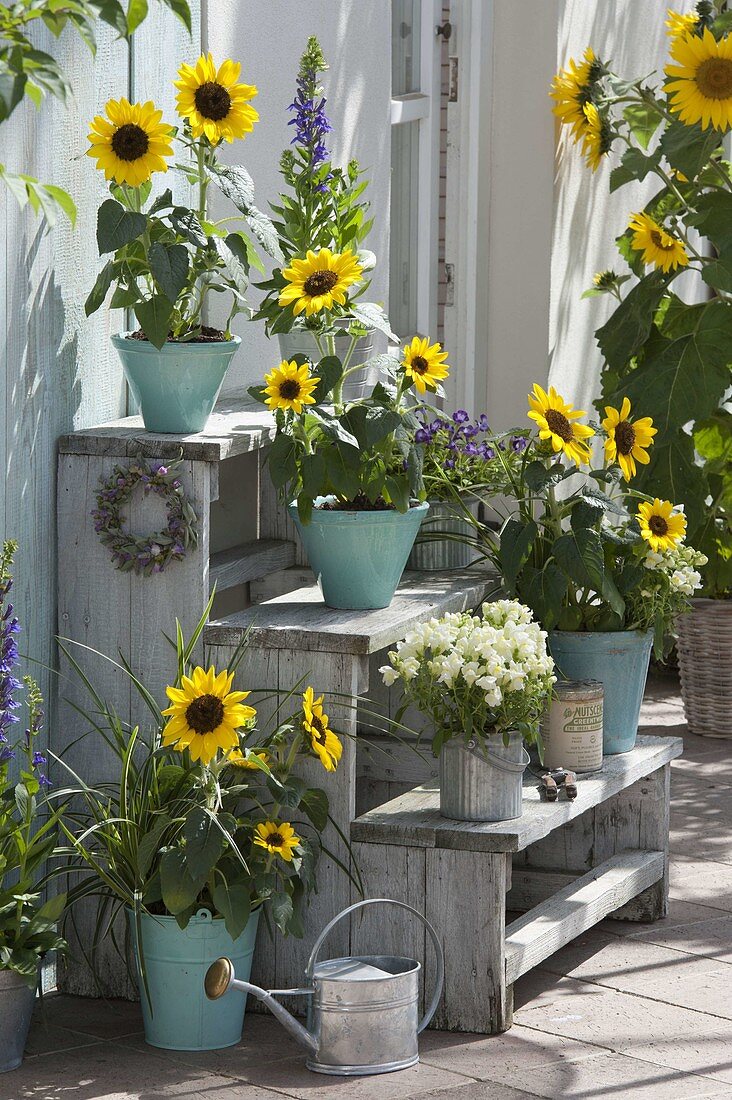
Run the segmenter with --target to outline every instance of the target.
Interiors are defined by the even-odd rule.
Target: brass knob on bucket
[[[233,965],[227,957],[221,957],[208,968],[205,978],[204,985],[207,997],[212,1000],[218,999],[225,994],[229,987],[233,974]]]

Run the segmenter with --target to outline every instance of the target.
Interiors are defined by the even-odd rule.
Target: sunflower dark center
[[[668,524],[665,517],[655,514],[649,518],[648,525],[652,533],[657,536],[663,536],[667,534],[668,530]]]
[[[726,99],[732,97],[732,60],[720,57],[711,57],[703,61],[699,66],[695,75],[695,81],[700,91],[706,98],[717,99]]]
[[[318,296],[326,293],[333,289],[338,281],[338,276],[336,272],[328,270],[319,270],[314,272],[304,281],[304,292],[310,296]]]
[[[573,433],[572,426],[568,418],[562,413],[555,409],[548,409],[544,414],[548,426],[551,432],[560,437],[563,441],[567,442],[573,439]]]
[[[222,701],[217,696],[206,694],[197,698],[190,703],[186,711],[186,720],[190,728],[200,735],[213,732],[221,723],[225,713]]]
[[[650,230],[650,237],[654,245],[661,250],[666,251],[672,251],[675,246],[675,241],[656,229]]]
[[[314,739],[324,745],[326,742],[326,730],[320,718],[314,715],[311,717],[311,727],[314,734]]]
[[[129,162],[136,160],[145,155],[149,146],[149,137],[138,124],[128,123],[119,127],[114,133],[111,140],[111,146],[113,151],[121,160]]]
[[[419,355],[412,359],[411,364],[411,369],[420,375],[423,375],[429,371],[429,364],[423,356]]]
[[[194,95],[194,99],[197,110],[204,117],[213,121],[219,121],[227,116],[231,107],[231,97],[225,88],[217,82],[208,81],[197,88]]]
[[[286,400],[294,400],[300,395],[301,389],[300,383],[295,379],[286,379],[279,385],[279,393],[281,397]]]
[[[282,846],[284,842],[284,837],[279,833],[275,832],[269,834],[266,839],[268,845],[273,846]]]
[[[630,422],[626,420],[619,422],[615,429],[615,442],[619,454],[626,455],[630,454],[635,444],[636,434],[634,429]]]

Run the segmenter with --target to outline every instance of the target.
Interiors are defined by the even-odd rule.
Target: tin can
[[[548,768],[562,767],[578,773],[596,771],[603,765],[603,709],[604,689],[601,683],[591,680],[576,681],[558,681],[555,686],[555,696],[541,722],[541,733],[544,746],[544,765]]]

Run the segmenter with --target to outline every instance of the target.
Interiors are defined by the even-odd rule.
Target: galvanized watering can
[[[306,968],[307,987],[268,991],[236,978],[231,961],[224,956],[213,963],[206,974],[205,989],[210,1000],[221,997],[232,987],[255,996],[265,1004],[290,1033],[310,1053],[306,1063],[308,1069],[325,1074],[349,1076],[385,1073],[410,1067],[418,1062],[418,1035],[432,1019],[442,992],[444,977],[444,958],[441,944],[433,928],[423,915],[405,903],[388,899],[367,899],[345,909],[324,928],[314,946]],[[318,962],[317,957],[326,936],[342,918],[363,907],[382,904],[393,905],[409,911],[423,923],[433,944],[437,958],[436,988],[424,1016],[418,1021],[418,1004],[420,963],[412,959],[393,956],[372,955],[341,958]],[[277,994],[309,996],[307,1029],[275,999]]]

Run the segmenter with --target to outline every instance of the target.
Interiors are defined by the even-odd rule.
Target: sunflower
[[[650,216],[641,212],[631,216],[628,228],[632,231],[631,246],[636,250],[642,252],[643,263],[653,263],[656,268],[666,272],[688,264],[688,257],[684,243],[670,234]]]
[[[578,64],[571,58],[566,69],[561,70],[553,79],[550,95],[556,101],[552,112],[559,117],[562,123],[570,126],[572,135],[576,138],[585,129],[586,121],[584,106],[591,101],[592,87],[604,72],[604,66],[596,57],[592,49],[587,47],[582,61]]]
[[[597,170],[604,156],[609,153],[612,143],[612,131],[607,117],[601,114],[593,103],[588,103],[583,107],[586,123],[582,139],[582,151],[588,166],[593,172]]]
[[[673,40],[680,37],[695,33],[698,27],[698,15],[695,10],[687,13],[680,13],[671,9],[667,9],[668,18],[665,23],[667,29],[666,33]]]
[[[201,666],[194,669],[190,677],[183,676],[180,688],[168,686],[166,692],[172,705],[162,713],[170,718],[163,732],[163,745],[168,746],[174,745],[177,751],[189,750],[192,760],[208,764],[215,756],[219,749],[225,752],[240,745],[236,730],[250,723],[257,713],[253,707],[240,705],[250,692],[231,691],[234,674],[224,670],[217,675],[212,665],[207,672]]]
[[[601,423],[608,435],[604,448],[607,461],[612,463],[617,462],[621,468],[626,482],[636,475],[636,462],[646,465],[650,460],[646,449],[653,444],[653,436],[658,432],[649,416],[633,422],[630,421],[631,404],[626,396],[619,411],[611,406],[605,407],[606,418]]]
[[[329,724],[328,716],[323,711],[323,695],[315,699],[313,687],[308,687],[303,696],[303,727],[310,737],[312,747],[319,757],[326,771],[335,771],[342,754],[342,743],[333,731],[328,728]]]
[[[316,403],[313,393],[321,378],[315,376],[311,377],[307,363],[300,366],[294,361],[283,360],[280,365],[265,376],[266,387],[263,392],[267,394],[265,403],[272,409],[291,409],[298,415],[302,413],[303,405],[311,405]]]
[[[260,770],[254,760],[254,758],[269,767],[269,754],[265,751],[250,751],[247,756],[242,752],[241,748],[237,747],[230,751],[227,755],[227,760],[229,764],[238,767],[251,770]]]
[[[306,315],[310,316],[324,309],[331,310],[335,304],[345,306],[347,289],[362,278],[362,268],[355,255],[349,248],[340,253],[331,252],[329,248],[322,248],[316,253],[308,249],[305,259],[293,259],[290,266],[281,272],[289,284],[280,291],[279,306],[292,305],[296,316],[305,310]]]
[[[95,116],[88,136],[91,146],[86,152],[97,161],[96,167],[104,172],[106,179],[136,187],[149,180],[154,171],[166,172],[168,167],[164,158],[172,155],[172,131],[170,126],[161,122],[162,112],[156,109],[152,101],[132,104],[125,98],[117,100],[110,99],[105,106],[106,117]]]
[[[642,537],[649,543],[652,550],[658,552],[668,549],[672,549],[676,543],[683,539],[686,529],[686,519],[683,513],[679,511],[674,511],[674,505],[668,501],[662,501],[657,498],[652,503],[644,502],[639,504],[637,515]]]
[[[681,121],[689,126],[699,122],[704,130],[711,126],[721,131],[729,129],[732,124],[732,36],[726,35],[717,41],[707,27],[701,36],[695,34],[674,38],[671,47],[671,59],[677,64],[668,64],[665,71],[670,80],[665,86],[671,110],[677,113]]]
[[[585,440],[595,434],[590,427],[572,422],[585,414],[583,410],[574,410],[557,392],[554,387],[550,387],[548,393],[535,383],[533,389],[533,394],[528,395],[530,410],[527,416],[536,422],[539,428],[539,437],[543,440],[549,440],[555,453],[562,451],[579,465],[590,462],[590,449]]]
[[[291,824],[286,822],[279,823],[272,821],[267,821],[256,826],[254,841],[254,845],[264,848],[268,853],[278,855],[287,862],[291,862],[293,857],[293,850],[301,843],[301,838],[296,835]]]
[[[442,351],[442,345],[438,343],[430,345],[428,338],[421,338],[415,335],[409,345],[405,346],[402,364],[406,376],[411,379],[419,393],[424,394],[427,389],[436,390],[438,382],[446,378],[449,372],[449,365],[445,362],[448,353]]]
[[[176,100],[178,114],[187,120],[194,138],[206,137],[212,145],[218,145],[222,139],[231,143],[236,138],[241,138],[252,130],[259,117],[258,112],[247,102],[258,94],[256,86],[237,83],[241,69],[241,64],[228,59],[217,69],[210,53],[200,56],[194,67],[183,62],[178,72],[179,78],[173,85],[179,90]]]

